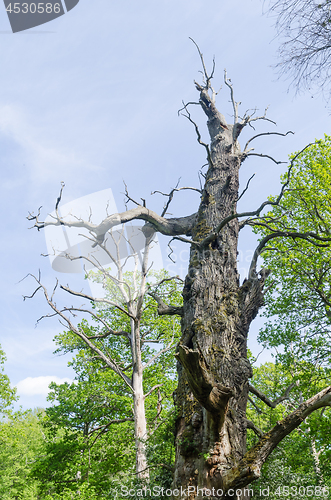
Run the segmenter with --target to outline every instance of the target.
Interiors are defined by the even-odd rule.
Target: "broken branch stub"
[[[184,367],[191,388],[195,397],[206,410],[213,414],[225,414],[229,399],[234,395],[234,391],[230,388],[223,386],[216,381],[213,375],[208,368],[206,363],[201,353],[196,350],[192,350],[185,346],[180,344],[178,347],[178,351],[175,355]]]

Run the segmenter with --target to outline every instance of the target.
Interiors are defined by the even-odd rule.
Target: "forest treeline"
[[[147,441],[147,453],[150,470],[149,483],[137,481],[135,471],[135,452],[134,425],[131,421],[107,425],[114,415],[111,409],[115,400],[118,418],[130,411],[128,396],[110,374],[100,369],[92,362],[82,364],[76,355],[73,362],[77,380],[71,384],[51,384],[48,399],[51,407],[17,412],[10,409],[11,400],[7,398],[0,427],[0,498],[4,500],[66,500],[77,499],[94,500],[102,498],[151,498],[157,500],[171,488],[172,476],[175,455],[174,440],[174,406],[169,396],[176,385],[175,377],[169,378],[167,387],[161,393],[163,409],[161,424],[156,418],[158,403],[157,395],[152,399],[148,412],[148,427],[154,430]],[[315,491],[321,491],[321,498],[329,498],[328,490],[331,486],[330,446],[331,422],[330,412],[321,410],[310,417],[280,445],[263,468],[262,479],[251,485],[255,498],[263,498],[262,492],[272,499],[293,498],[316,498]],[[253,395],[249,404],[248,416],[256,428],[247,430],[249,445],[254,445],[259,433],[267,430],[288,412],[301,398],[305,398],[331,380],[330,370],[321,370],[309,380],[306,364],[299,367],[308,379],[291,391],[291,398],[280,402],[275,410]],[[284,390],[293,380],[291,375],[280,363],[266,363],[254,369],[253,385],[267,396],[271,403],[284,396]],[[1,387],[7,382],[2,378]]]

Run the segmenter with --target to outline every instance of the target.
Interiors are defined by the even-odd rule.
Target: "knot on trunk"
[[[213,414],[225,414],[228,406],[229,399],[234,396],[234,391],[230,388],[222,385],[215,380],[213,375],[209,369],[207,364],[204,359],[202,353],[197,350],[192,350],[183,345],[178,345],[178,351],[175,355],[182,365],[186,373],[190,387],[195,397],[206,410]]]

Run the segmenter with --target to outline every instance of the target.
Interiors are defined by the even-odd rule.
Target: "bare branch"
[[[193,38],[189,37],[189,39],[193,42],[197,49],[200,57],[203,68],[203,72],[205,81],[205,85],[206,89],[209,89],[210,87],[210,82],[213,77],[215,69],[215,59],[213,59],[213,67],[210,77],[207,72],[204,60],[203,55],[201,52],[199,47]]]
[[[328,247],[331,240],[331,236],[327,237],[322,237],[315,233],[311,232],[302,233],[294,231],[279,231],[275,230],[273,233],[269,234],[263,238],[260,242],[253,255],[251,263],[249,272],[249,276],[253,276],[256,272],[256,267],[258,258],[265,249],[267,243],[272,239],[280,237],[289,238],[297,238],[304,239],[310,243],[318,247]],[[319,242],[325,242],[325,244],[317,243]],[[273,229],[269,227],[270,230],[274,230]],[[258,223],[254,225],[259,225]]]
[[[281,75],[291,79],[290,83],[294,85],[297,91],[301,89],[311,90],[313,83],[326,94],[328,100],[330,96],[330,77],[331,69],[330,60],[331,56],[330,31],[330,1],[313,2],[309,0],[271,0],[270,5],[270,12],[277,15],[276,26],[278,33],[283,39],[279,49],[280,62],[276,65]]]
[[[227,77],[227,73],[225,69],[224,71],[224,80],[225,84],[229,87],[230,91],[231,101],[233,107],[234,115],[234,122],[235,124],[238,123],[238,108],[241,103],[242,102],[235,102],[234,97],[233,84],[232,86],[231,80]]]
[[[65,186],[65,183],[63,182],[61,182],[61,188],[59,196],[57,199],[56,203],[55,208],[56,213],[58,214],[58,208],[61,201],[62,197],[63,190]]]
[[[97,321],[101,323],[106,327],[107,331],[106,333],[98,335],[90,336],[86,337],[90,340],[107,338],[111,335],[118,336],[123,336],[127,338],[130,338],[130,334],[128,332],[122,331],[114,331],[103,318],[99,316],[92,311],[87,309],[82,308],[66,307],[60,311],[64,312],[68,311],[69,312],[75,311],[85,313],[83,312],[90,314]]]
[[[37,215],[34,215],[34,213],[28,212],[27,220],[32,221],[38,221],[39,217],[41,213],[41,209],[42,207],[41,205],[38,209],[38,211]],[[28,229],[32,229],[33,227],[37,227],[38,231],[43,227],[39,227],[35,225]]]
[[[202,240],[200,247],[206,246],[212,241],[216,239],[218,235],[225,226],[230,222],[235,219],[252,216],[259,215],[266,206],[276,204],[275,202],[270,201],[266,201],[261,204],[259,208],[255,211],[250,212],[234,213],[223,219],[221,223],[217,226],[215,230]]]
[[[262,136],[277,135],[285,137],[286,136],[289,134],[294,134],[294,132],[290,131],[289,131],[285,133],[271,132],[260,133],[256,135],[249,139],[245,145],[243,152],[244,155],[247,151],[247,148],[250,143],[257,138]]]
[[[38,287],[37,287],[33,293],[29,296],[23,296],[23,300],[25,301],[26,299],[30,299],[34,297],[37,292],[43,287],[40,286]],[[34,276],[30,274],[29,274],[28,276]]]
[[[163,278],[158,282],[151,285],[149,286],[152,288],[156,290],[164,283],[174,281],[174,280],[179,281],[182,283],[184,283],[184,280],[182,279],[177,275],[175,276]]]
[[[118,336],[122,336],[130,339],[130,335],[128,332],[120,331],[114,331],[103,318],[99,316],[89,309],[85,309],[82,307],[65,307],[59,311],[63,312],[70,312],[74,316],[76,316],[73,311],[81,313],[85,313],[89,314],[97,321],[101,323],[106,327],[107,331],[106,333],[98,335],[88,336],[86,337],[90,340],[99,339],[104,339],[112,335]],[[57,316],[57,312],[52,314],[46,314],[40,317],[37,321],[38,324],[42,319],[47,318],[51,318]],[[35,293],[42,287],[38,287]],[[53,295],[50,300],[53,301]],[[25,297],[27,298],[33,298],[32,297]]]
[[[135,205],[140,206],[142,205],[136,201],[132,198],[130,197],[126,183],[123,181],[125,188],[125,190],[126,202],[130,201],[134,203]]]
[[[166,214],[175,192],[178,192],[182,190],[190,190],[198,192],[201,194],[202,193],[202,189],[200,189],[192,187],[182,187],[178,188],[179,183],[181,179],[179,179],[175,188],[174,188],[167,194],[157,190],[152,192],[151,195],[153,195],[157,193],[168,197],[168,200],[165,205],[162,212],[161,216],[162,218]]]
[[[68,286],[60,285],[60,288],[69,293],[72,295],[84,298],[92,302],[100,303],[104,303],[116,308],[121,311],[121,312],[134,319],[134,316],[131,314],[125,309],[115,302],[109,300],[105,298],[95,298],[89,295],[82,292],[78,292],[70,289]]]
[[[256,121],[263,120],[267,121],[275,125],[276,125],[276,122],[266,117],[267,111],[268,111],[268,107],[266,107],[264,114],[261,116],[259,116],[255,117],[256,109],[255,109],[251,115],[247,114],[247,111],[245,114],[243,118],[242,117],[241,125],[244,126],[248,124],[254,129],[254,128],[251,124],[251,123]]]
[[[199,247],[200,246],[199,242],[192,240],[179,236],[174,236],[170,241],[170,242],[174,240],[182,241],[182,242]]]
[[[200,102],[194,102],[190,101],[186,103],[183,107],[179,109],[177,113],[178,113],[178,116],[181,116],[181,111],[186,110],[186,107],[190,105],[199,105],[200,107]]]
[[[183,307],[173,306],[165,304],[161,297],[160,297],[156,294],[153,292],[149,292],[149,295],[154,298],[158,305],[158,307],[157,311],[160,316],[163,315],[178,315],[182,316],[183,314]]]
[[[248,189],[249,187],[250,182],[254,177],[256,174],[255,172],[248,180],[245,188],[238,198],[237,202],[239,201]]]
[[[85,334],[85,333],[74,325],[67,316],[64,315],[63,311],[57,308],[56,304],[51,300],[48,294],[46,287],[41,283],[40,279],[35,276],[31,274],[29,275],[36,281],[39,286],[38,289],[43,289],[44,295],[46,300],[48,304],[55,313],[65,322],[64,324],[67,328],[84,341],[87,346],[110,368],[122,378],[122,379],[129,388],[131,392],[134,392],[131,381],[122,371],[114,360],[104,354],[98,347],[94,345],[91,341]]]
[[[97,430],[101,429],[101,430],[95,438],[91,444],[91,448],[92,447],[100,436],[105,433],[110,426],[114,424],[118,424],[130,421],[134,421],[134,418],[125,418],[123,419],[116,419],[109,422],[103,426],[101,426],[92,430],[90,434],[94,433]]]
[[[50,226],[61,226],[81,228],[85,228],[96,237],[96,242],[94,246],[103,242],[106,234],[109,230],[118,225],[135,220],[143,220],[149,223],[154,230],[166,235],[172,236],[185,234],[190,235],[194,222],[196,218],[196,214],[180,218],[165,219],[154,212],[140,205],[135,208],[124,212],[110,215],[99,224],[97,225],[87,221],[81,220],[67,220],[58,216],[51,221],[43,222],[39,221],[39,216],[32,216],[28,220],[35,220],[34,226],[38,229]]]
[[[148,396],[154,392],[154,390],[155,390],[163,386],[165,384],[159,384],[154,386],[144,395],[144,399],[148,397]]]
[[[257,406],[253,400],[253,399],[248,396],[248,400],[252,405],[255,409],[258,414],[261,414],[262,413],[261,409]]]
[[[320,236],[315,233],[310,232],[304,233],[288,231],[276,231],[268,235],[263,238],[260,242],[253,255],[249,271],[249,277],[255,276],[256,272],[256,267],[258,258],[264,250],[267,243],[272,239],[280,237],[289,238],[299,238],[304,239],[309,242],[316,246],[321,247],[325,247],[330,245],[322,245],[318,243],[318,241],[327,242],[325,243],[331,242],[331,237],[324,238]]]
[[[175,346],[173,343],[173,337],[171,341],[166,347],[162,349],[154,356],[143,366],[143,370],[144,370],[150,366],[152,364],[163,354],[175,347]]]
[[[255,156],[267,158],[271,160],[275,163],[278,164],[282,164],[287,162],[282,161],[278,161],[274,159],[274,158],[269,155],[264,154],[254,153],[250,152],[252,153],[243,153],[243,156],[246,157],[251,156]]]
[[[185,109],[186,114],[182,113],[180,114],[189,120],[194,126],[196,132],[197,138],[198,143],[204,147],[206,151],[207,155],[207,158],[209,165],[213,166],[213,163],[210,152],[209,145],[203,142],[201,136],[198,126],[191,117],[191,115],[187,108],[187,106],[183,101],[183,109]]]
[[[253,430],[253,432],[261,438],[264,434],[262,430],[255,426],[255,424],[251,421],[247,419],[246,418],[246,422],[247,428]]]
[[[256,396],[268,406],[271,408],[277,408],[275,407],[284,401],[289,399],[289,395],[292,389],[295,387],[296,383],[292,382],[287,388],[282,396],[278,397],[275,401],[271,401],[267,396],[257,389],[251,385],[249,385],[249,391]]]

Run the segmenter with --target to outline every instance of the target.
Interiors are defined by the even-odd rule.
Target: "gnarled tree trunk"
[[[182,324],[182,338],[177,352],[179,383],[175,398],[178,414],[176,430],[176,447],[177,453],[174,483],[174,488],[182,488],[184,499],[188,493],[190,499],[206,498],[206,492],[198,492],[203,488],[211,489],[217,484],[220,494],[222,486],[222,475],[234,467],[243,457],[246,451],[246,408],[249,386],[248,382],[253,373],[247,357],[247,337],[249,326],[263,302],[262,291],[264,279],[259,279],[254,275],[240,287],[237,269],[237,252],[239,225],[237,217],[230,220],[214,238],[208,238],[220,222],[230,218],[236,211],[239,183],[239,170],[243,157],[237,139],[241,126],[227,124],[204,87],[197,85],[200,95],[200,103],[208,118],[208,126],[211,142],[209,150],[209,166],[195,225],[192,230],[192,238],[195,243],[191,247],[189,268],[183,292],[184,302]],[[248,493],[242,491],[239,498],[249,498]]]

